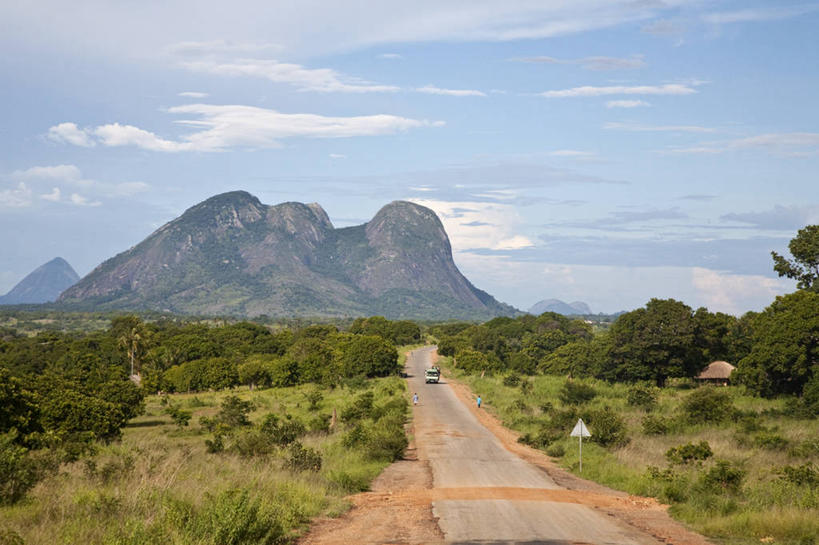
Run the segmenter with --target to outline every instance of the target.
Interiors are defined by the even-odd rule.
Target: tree
[[[797,280],[797,288],[819,292],[819,225],[810,225],[798,231],[797,236],[790,241],[789,249],[794,259],[789,260],[775,252],[771,252],[774,263],[774,270],[780,275]]]
[[[610,365],[601,371],[601,375],[608,380],[638,381],[643,380],[653,380],[659,386],[663,386],[668,377],[691,377],[702,368],[702,360],[695,347],[695,325],[692,316],[692,309],[683,303],[672,299],[665,300],[651,299],[646,307],[621,315],[613,325],[610,332],[612,345],[609,355]]]
[[[752,337],[753,343],[750,353],[740,361],[735,372],[738,380],[761,395],[768,396],[784,393],[800,394],[819,366],[819,294],[804,290],[780,297],[762,312],[754,317]]]
[[[362,374],[370,378],[397,374],[401,370],[398,366],[398,354],[393,344],[382,337],[373,335],[355,335],[342,346],[341,367],[345,376],[351,377]]]
[[[125,348],[130,362],[130,375],[139,375],[141,371],[140,366],[141,358],[145,352],[148,336],[148,332],[143,322],[136,316],[124,316],[113,319],[111,329],[115,334],[118,342],[121,347]]]

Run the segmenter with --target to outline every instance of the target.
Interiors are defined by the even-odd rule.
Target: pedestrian
[[[414,393],[413,398],[413,405],[417,405],[418,403],[419,398],[417,393]]]
[[[478,394],[477,401],[477,407],[480,408],[481,408],[482,400],[481,396],[479,395]]]

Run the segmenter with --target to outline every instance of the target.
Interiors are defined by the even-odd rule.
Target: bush
[[[641,424],[643,433],[646,435],[665,435],[670,431],[671,425],[670,419],[655,415],[647,415],[642,420]]]
[[[624,419],[612,410],[607,408],[588,413],[588,424],[592,435],[591,440],[605,447],[618,447],[626,445],[629,441],[627,434],[627,428]]]
[[[276,414],[269,413],[265,418],[261,426],[261,432],[266,435],[273,444],[281,446],[286,446],[292,443],[306,433],[305,426],[298,420],[292,418],[288,413],[282,421]]]
[[[593,399],[598,394],[592,386],[571,380],[567,380],[564,384],[559,393],[559,398],[563,404],[570,405],[578,405],[583,404]]]
[[[309,447],[305,447],[299,442],[293,442],[288,448],[285,465],[290,469],[296,471],[310,471],[317,472],[321,469],[322,463],[322,459],[319,452]]]
[[[809,439],[811,440],[806,440],[790,448],[788,454],[793,457],[807,458],[812,456],[819,455],[819,439]]]
[[[227,429],[232,429],[237,427],[251,425],[247,415],[255,408],[251,401],[242,401],[237,395],[230,395],[223,400],[220,411],[216,415],[215,419],[218,424]]]
[[[370,416],[373,406],[374,395],[372,391],[365,391],[357,396],[353,402],[342,410],[341,415],[341,421],[356,421]]]
[[[165,408],[165,413],[169,415],[174,423],[180,429],[188,426],[190,421],[192,417],[192,413],[190,411],[186,411],[175,406],[171,405]]]
[[[552,457],[559,458],[564,456],[566,451],[564,446],[560,443],[556,443],[549,446],[546,450],[546,454]]]
[[[658,392],[657,388],[645,385],[636,385],[629,389],[627,396],[627,403],[632,406],[640,407],[646,410],[651,410],[657,405]]]
[[[702,441],[698,444],[690,443],[671,448],[664,454],[671,464],[687,464],[693,462],[700,463],[713,455],[713,451],[707,441]]]
[[[778,434],[771,432],[762,432],[755,435],[753,439],[753,445],[757,447],[764,448],[770,450],[783,450],[791,443],[785,438]]]
[[[194,534],[202,538],[204,542],[217,543],[221,545],[272,545],[283,541],[285,533],[276,509],[265,508],[260,498],[250,496],[249,490],[229,490],[215,497],[209,497],[201,512],[189,518],[187,523]]]
[[[371,459],[382,460],[392,462],[401,458],[408,445],[408,441],[403,429],[403,417],[385,417],[375,423],[366,435],[365,445],[367,454]]]
[[[516,373],[512,372],[503,378],[503,385],[509,387],[514,387],[518,386],[521,382],[521,376]]]
[[[806,485],[812,487],[819,485],[819,470],[812,463],[807,463],[800,466],[783,466],[779,471],[782,480],[798,485]]]
[[[683,413],[687,421],[691,423],[717,423],[725,421],[734,416],[735,410],[731,399],[728,392],[711,387],[702,387],[689,394],[684,400],[682,404]]]
[[[710,491],[736,493],[740,490],[745,475],[745,471],[739,467],[735,467],[731,462],[724,460],[717,460],[716,465],[703,474],[701,478],[701,484]]]
[[[231,449],[243,457],[255,457],[266,456],[272,453],[275,448],[275,444],[269,435],[259,430],[248,430],[235,435]]]
[[[16,444],[17,434],[16,430],[11,431],[0,435],[0,504],[12,504],[23,498],[26,492],[36,484],[41,477],[41,473],[36,466],[27,449]]]

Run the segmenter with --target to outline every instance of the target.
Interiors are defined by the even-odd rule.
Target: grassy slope
[[[819,421],[795,419],[763,415],[760,422],[787,441],[784,446],[766,448],[752,445],[754,434],[743,433],[736,422],[714,425],[683,426],[667,435],[651,436],[642,433],[641,420],[647,413],[626,403],[628,385],[592,382],[599,395],[588,404],[589,408],[611,407],[627,421],[630,441],[625,447],[608,450],[585,440],[583,447],[583,477],[633,494],[653,496],[669,502],[670,483],[648,476],[648,465],[664,469],[669,465],[664,454],[669,448],[691,442],[708,441],[714,453],[713,458],[700,467],[675,466],[677,485],[685,498],[672,504],[671,513],[700,532],[725,543],[746,544],[765,542],[800,544],[819,544],[819,486],[795,485],[779,478],[779,468],[812,463],[819,467],[819,450],[802,456],[789,453],[796,445],[819,442]],[[502,376],[480,378],[451,368],[449,358],[440,358],[443,364],[453,376],[469,385],[474,393],[482,395],[486,407],[502,419],[505,425],[522,433],[536,433],[548,416],[538,407],[549,401],[556,408],[563,408],[557,394],[565,382],[563,377],[541,376],[529,378],[533,385],[532,394],[523,394],[520,388],[503,386]],[[701,474],[713,465],[713,459],[729,460],[746,471],[742,492],[735,494],[700,494],[695,485]],[[729,387],[736,408],[758,412],[782,408],[782,400],[765,400],[747,395],[739,388]],[[666,387],[662,392],[655,413],[669,418],[679,415],[681,401],[691,391]],[[550,452],[565,450],[558,463],[576,473],[578,472],[578,439],[569,437],[570,427]]]
[[[179,430],[164,413],[159,397],[148,397],[146,413],[129,424],[120,443],[103,446],[93,458],[62,466],[59,473],[41,482],[24,501],[14,506],[0,508],[1,525],[18,532],[28,545],[66,543],[144,544],[279,543],[304,529],[313,516],[339,514],[348,508],[344,497],[354,486],[365,486],[385,467],[386,462],[368,460],[360,450],[346,449],[341,442],[345,426],[330,434],[308,434],[301,442],[322,452],[323,464],[319,473],[284,470],[281,455],[262,458],[243,458],[234,454],[207,454],[204,440],[210,436],[197,424],[201,416],[214,416],[223,398],[233,392],[257,405],[250,419],[257,423],[268,412],[289,413],[307,423],[316,412],[310,412],[305,394],[312,386],[290,388],[170,395],[172,403],[194,413],[189,428]],[[330,414],[334,408],[339,411],[357,392],[344,387],[325,391],[317,413]],[[405,382],[395,377],[370,382],[377,405],[392,395],[405,396]]]

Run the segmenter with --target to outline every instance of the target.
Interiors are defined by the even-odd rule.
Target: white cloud
[[[182,66],[191,71],[222,76],[237,77],[242,76],[263,78],[276,83],[282,83],[292,85],[303,91],[360,93],[373,92],[390,92],[399,91],[398,87],[390,85],[380,85],[355,78],[344,76],[334,70],[326,68],[314,69],[306,68],[298,64],[280,62],[276,60],[266,59],[238,59],[233,61],[221,62],[210,60],[183,62]]]
[[[779,6],[767,8],[753,8],[731,11],[710,13],[703,16],[702,18],[706,23],[717,24],[723,24],[747,22],[757,22],[786,19],[812,12],[819,10],[819,5],[807,5],[805,6]]]
[[[613,95],[688,95],[698,92],[690,86],[682,84],[665,84],[653,86],[652,85],[630,86],[584,86],[561,90],[546,91],[538,94],[547,98],[590,97]]]
[[[377,58],[381,59],[396,60],[405,58],[402,55],[394,53],[382,53],[377,56]]]
[[[82,174],[79,168],[74,165],[57,165],[55,166],[37,166],[22,170],[15,171],[11,174],[12,178],[19,180],[56,180],[74,182],[82,179]]]
[[[3,206],[15,208],[21,208],[29,206],[32,204],[32,192],[24,182],[19,182],[16,187],[4,190],[0,190],[0,206]]]
[[[191,114],[195,118],[178,120],[178,124],[200,130],[184,135],[178,140],[168,140],[149,131],[132,126],[116,123],[85,129],[86,134],[92,135],[99,144],[107,146],[132,146],[153,151],[172,152],[193,151],[214,152],[236,147],[253,148],[264,148],[279,147],[282,139],[297,137],[314,138],[340,138],[394,134],[415,128],[444,126],[442,121],[419,120],[384,114],[347,117],[330,117],[313,114],[286,114],[273,110],[250,106],[193,104],[169,108],[168,112],[175,114]]]
[[[699,154],[719,154],[733,151],[760,150],[776,156],[787,157],[807,157],[819,155],[819,133],[772,133],[721,141],[704,142],[694,146],[672,148],[662,151],[666,153]]]
[[[102,203],[99,201],[92,201],[85,197],[76,193],[72,193],[69,198],[70,202],[78,206],[86,206],[93,207],[100,206]]]
[[[772,302],[775,297],[784,293],[792,288],[792,282],[786,280],[754,275],[742,275],[728,274],[704,268],[692,268],[692,284],[705,304],[710,309],[737,315],[743,313],[749,308],[758,307],[758,303],[752,305],[752,301],[765,301]]]
[[[57,125],[50,128],[47,135],[50,140],[61,143],[67,143],[84,147],[90,147],[94,145],[87,132],[78,128],[75,123],[66,122]]]
[[[182,92],[178,93],[178,96],[182,97],[193,98],[205,98],[209,96],[209,93],[190,91],[185,91],[187,92]]]
[[[606,108],[628,108],[645,107],[650,106],[650,103],[642,100],[615,100],[611,101],[606,101]]]
[[[692,125],[646,125],[629,123],[613,122],[603,124],[603,128],[609,130],[619,130],[637,132],[678,132],[701,133],[709,133],[718,131],[714,128]]]
[[[534,245],[530,239],[516,232],[520,226],[521,220],[513,205],[506,204],[468,201],[460,202],[412,198],[411,201],[434,210],[440,218],[451,241],[452,247],[462,251],[473,249],[514,250],[530,247]]]
[[[468,96],[477,96],[484,97],[488,96],[484,92],[476,90],[460,89],[448,89],[440,88],[430,85],[429,85],[415,89],[418,92],[428,94],[430,94],[463,97]]]
[[[50,193],[40,195],[40,198],[52,202],[59,202],[61,198],[61,191],[59,187],[54,187]]]
[[[642,68],[646,65],[642,55],[634,55],[629,58],[623,58],[603,56],[592,56],[575,59],[561,59],[547,56],[529,57],[516,59],[512,59],[521,62],[536,63],[570,65],[579,65],[584,69],[596,71],[606,71]]]
[[[346,159],[347,156],[345,154],[331,153],[329,155],[330,158],[335,159]]]

